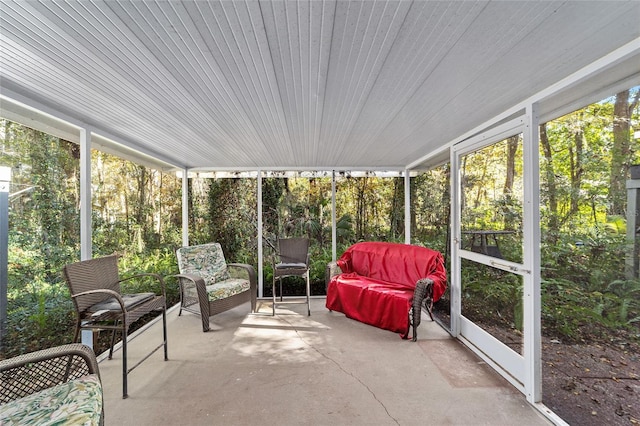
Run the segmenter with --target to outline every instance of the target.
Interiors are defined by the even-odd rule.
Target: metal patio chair
[[[310,261],[309,252],[309,238],[288,238],[288,239],[278,239],[278,251],[275,256],[280,259],[277,264],[274,260],[273,269],[272,293],[273,303],[272,307],[274,317],[275,313],[276,304],[297,304],[306,303],[309,317],[310,315],[310,288],[309,265]],[[296,276],[303,277],[306,282],[306,301],[284,301],[282,290],[282,278]],[[276,302],[276,281],[279,281],[280,297],[280,302]]]
[[[73,341],[77,343],[81,329],[97,330],[104,329],[112,331],[109,359],[112,359],[116,332],[120,331],[122,336],[123,372],[123,398],[127,398],[127,377],[130,372],[160,348],[164,346],[164,361],[168,360],[166,317],[166,293],[164,281],[160,275],[147,273],[134,275],[120,280],[119,275],[116,254],[66,265],[63,269],[64,277],[69,287],[71,295],[77,314],[77,322]],[[163,330],[163,341],[131,368],[127,368],[127,349],[128,331],[132,324],[142,317],[153,311],[162,312]],[[121,283],[133,279],[150,276],[160,284],[161,294],[151,293],[121,294]]]

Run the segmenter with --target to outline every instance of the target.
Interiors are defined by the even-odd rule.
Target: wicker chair
[[[257,276],[254,269],[251,265],[238,263],[226,263],[220,243],[210,243],[200,245],[181,247],[176,251],[180,273],[174,276],[178,278],[181,299],[179,316],[183,310],[201,315],[203,333],[210,330],[209,317],[228,310],[247,302],[251,301],[251,312],[255,312],[256,308],[257,284]],[[242,273],[245,277],[231,277],[230,270]]]
[[[41,424],[50,421],[54,415],[61,425],[64,412],[73,417],[72,422],[90,425],[104,424],[103,407],[103,396],[99,370],[95,355],[92,349],[82,344],[69,344],[25,354],[12,358],[0,361],[0,424]]]
[[[272,289],[273,305],[272,303],[273,314],[275,317],[275,309],[277,304],[295,304],[306,303],[309,317],[310,315],[310,288],[309,265],[310,261],[309,252],[309,238],[288,238],[288,239],[278,239],[278,251],[277,256],[280,262],[273,261],[273,274]],[[291,276],[297,276],[305,278],[306,284],[306,301],[283,301],[282,283],[282,279]],[[280,297],[280,303],[276,302],[276,281],[279,281]]]
[[[164,346],[164,359],[168,361],[166,317],[166,294],[165,285],[162,277],[156,274],[137,274],[121,280],[119,276],[116,254],[66,265],[63,269],[64,276],[69,288],[77,314],[77,322],[73,341],[78,341],[81,329],[98,330],[103,329],[112,330],[111,344],[108,358],[112,360],[116,332],[120,331],[122,336],[123,370],[123,399],[128,397],[127,382],[128,374],[157,350]],[[127,368],[127,349],[128,331],[132,324],[142,317],[154,311],[162,312],[163,330],[163,341],[131,368]],[[149,277],[158,282],[162,291],[159,295],[153,292],[134,294],[121,294],[121,283],[132,279]]]

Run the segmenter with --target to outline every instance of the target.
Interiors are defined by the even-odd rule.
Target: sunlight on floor
[[[313,320],[313,313],[311,317],[286,309],[278,308],[274,318],[270,303],[259,302],[257,312],[246,317],[236,332],[231,346],[239,355],[247,357],[258,357],[269,364],[290,363],[303,363],[319,360],[322,356],[313,346],[325,344],[328,336],[324,332],[331,329],[325,325]]]

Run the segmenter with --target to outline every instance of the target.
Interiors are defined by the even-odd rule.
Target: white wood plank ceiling
[[[482,123],[640,36],[640,1],[107,1],[2,1],[0,17],[0,88],[7,98],[14,94],[85,124],[95,131],[180,167],[232,169],[400,169]],[[639,73],[632,60],[618,73],[623,77]]]

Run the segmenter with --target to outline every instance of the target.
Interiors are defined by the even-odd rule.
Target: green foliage
[[[640,336],[639,282],[623,277],[626,227],[622,198],[628,165],[639,162],[640,142],[629,135],[639,124],[636,87],[629,91],[629,117],[621,117],[630,127],[627,135],[615,130],[613,113],[616,97],[594,104],[543,125],[548,140],[541,144],[540,196],[541,200],[542,317],[545,334],[575,340],[598,337],[623,330],[630,331],[629,336]],[[0,163],[13,167],[10,214],[9,287],[9,323],[8,350],[18,353],[68,341],[73,331],[72,305],[59,273],[63,265],[79,259],[79,150],[77,145],[1,119],[3,142]],[[120,269],[124,277],[140,271],[169,276],[177,272],[174,250],[181,245],[181,182],[172,174],[162,173],[98,151],[92,153],[93,254],[97,256],[116,252],[121,255]],[[463,229],[513,230],[500,239],[500,249],[505,259],[522,262],[523,184],[524,170],[521,135],[516,135],[463,157],[460,174]],[[311,240],[311,277],[314,294],[324,294],[325,267],[331,259],[331,179],[274,177],[262,179],[263,237],[271,242],[282,236],[308,236]],[[256,179],[217,179],[189,178],[188,192],[190,239],[192,244],[220,241],[228,261],[257,265]],[[403,183],[401,178],[355,177],[340,171],[337,183],[336,205],[338,255],[355,242],[363,240],[404,241]],[[462,296],[464,313],[477,321],[498,322],[522,330],[522,280],[515,275],[464,262]],[[411,241],[440,251],[448,257],[450,234],[450,165],[445,164],[411,178]],[[127,292],[152,289],[152,281],[127,282]],[[177,282],[167,279],[169,305],[177,301]],[[264,283],[270,283],[272,274],[270,262],[264,264]]]
[[[463,284],[462,295],[463,314],[475,321],[489,323],[502,322],[518,330],[522,330],[523,309],[522,300],[522,281],[518,276],[468,261],[463,261],[462,280]]]
[[[604,225],[607,232],[615,234],[626,234],[626,219],[621,216],[614,215],[612,216],[608,216]]]
[[[3,149],[0,155],[0,164],[12,166],[12,175],[9,217],[8,302],[8,332],[3,342],[3,356],[9,356],[72,341],[75,316],[70,296],[61,276],[62,265],[79,260],[79,149],[77,145],[5,120],[0,120],[0,127],[3,131]],[[175,176],[153,171],[103,153],[92,152],[94,197],[93,202],[93,254],[97,256],[117,252],[123,256],[122,263],[130,264],[140,271],[168,274],[177,272],[173,248],[180,243],[180,214],[179,185]],[[168,297],[171,304],[178,300],[177,288],[168,286]],[[145,288],[146,283],[139,287],[130,287],[132,291]]]
[[[201,241],[201,243],[214,241],[220,243],[228,261],[237,261],[247,254],[242,252],[247,249],[247,241],[255,240],[255,225],[257,221],[255,217],[255,203],[256,197],[254,180],[246,179],[213,179],[209,182],[208,205],[208,215],[210,223],[209,233],[207,241]],[[253,258],[251,263],[255,263],[255,256]]]
[[[9,297],[8,305],[7,332],[4,342],[3,352],[0,356],[9,357],[23,353],[57,345],[63,342],[71,342],[75,323],[75,317],[70,296],[65,286],[59,283],[54,285],[46,286],[37,289],[33,285],[29,291],[18,293],[13,290],[13,297]]]
[[[617,279],[624,270],[625,248],[624,235],[613,235],[601,229],[591,229],[584,233],[562,234],[555,244],[542,243],[541,254],[543,267],[542,274],[545,279],[550,279],[570,277],[575,282],[583,288],[589,291],[604,291],[607,283]]]
[[[613,281],[607,286],[606,291],[603,295],[603,302],[600,310],[600,314],[615,323],[622,323],[631,324],[640,321],[640,280],[637,279],[633,280],[617,280]]]
[[[568,341],[580,340],[579,332],[586,326],[592,326],[600,322],[601,317],[596,310],[591,297],[572,281],[558,278],[542,281],[542,322],[545,335],[561,337]]]
[[[610,233],[607,228],[590,228],[584,233],[561,234],[558,241],[553,245],[542,244],[543,277],[542,290],[542,314],[544,330],[547,335],[555,336],[571,341],[598,338],[605,338],[606,330],[631,330],[640,312],[640,297],[638,280],[625,280],[620,277],[624,270],[625,244],[624,235]]]
[[[394,239],[398,237],[394,231],[392,224],[395,220],[393,208],[399,208],[400,202],[396,200],[399,194],[395,191],[396,183],[396,178],[383,178],[372,176],[354,177],[345,171],[337,180],[336,201],[336,217],[350,219],[353,232],[351,242],[366,240],[382,241]]]
[[[336,222],[336,237],[338,243],[345,243],[350,241],[354,241],[354,237],[353,220],[350,214],[345,214],[339,218]]]
[[[543,325],[547,334],[571,340],[582,339],[603,334],[605,330],[627,329],[635,323],[640,312],[640,285],[638,280],[626,280],[619,278],[624,270],[624,240],[622,236],[609,234],[605,231],[592,230],[578,238],[563,236],[559,242],[552,246],[543,245],[542,256],[543,262],[542,309]],[[586,329],[591,330],[586,336],[582,335]]]
[[[545,331],[548,335],[561,337],[568,341],[598,338],[606,338],[607,330],[633,330],[634,324],[640,320],[640,280],[616,280],[606,285],[604,291],[592,291],[586,290],[571,280],[556,278],[543,281],[542,301],[543,305],[542,317]]]
[[[169,277],[179,273],[176,256],[172,250],[166,249],[161,250],[155,250],[140,256],[134,256],[121,259],[119,263],[119,268],[120,274],[123,279],[136,274],[147,273],[159,274],[162,277]],[[122,286],[123,293],[148,292],[152,292],[159,293],[160,291],[157,280],[152,278],[144,278],[136,280],[125,281]],[[179,291],[176,279],[166,278],[165,282],[167,298],[167,306],[171,306],[179,302]]]
[[[311,252],[310,273],[310,279],[317,289],[312,295],[326,294],[325,288],[326,268],[328,264],[332,259],[332,253],[330,248],[323,249],[318,247]]]

